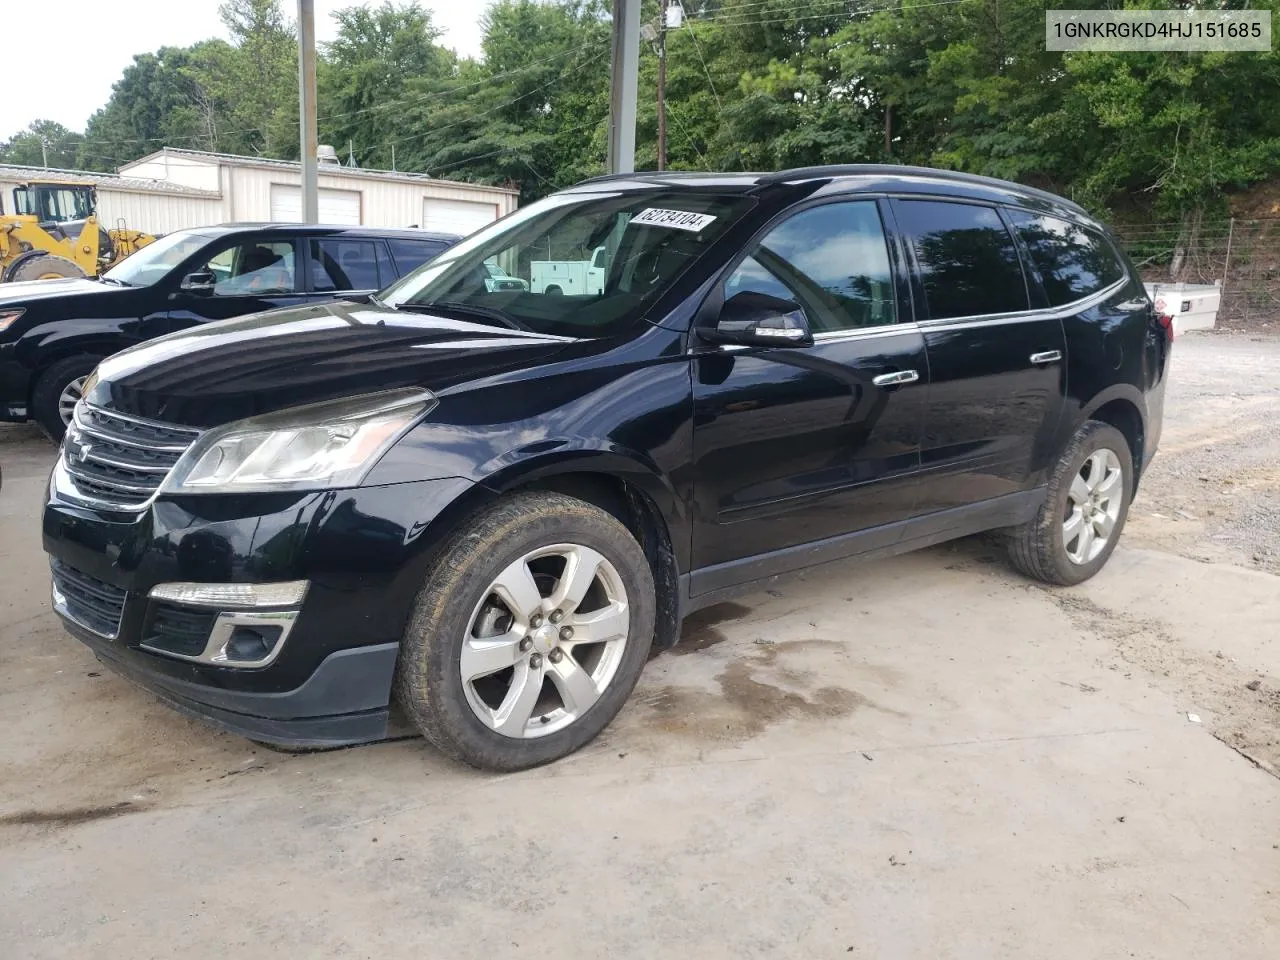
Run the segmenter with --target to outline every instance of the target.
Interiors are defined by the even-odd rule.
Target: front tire
[[[656,601],[651,571],[641,546],[617,519],[594,505],[558,493],[531,492],[514,495],[476,516],[442,551],[422,588],[401,646],[396,683],[397,698],[412,721],[432,744],[451,757],[486,770],[513,771],[548,763],[575,751],[596,737],[621,709],[640,675],[653,643]]]
[[[53,254],[45,254],[23,260],[11,269],[8,278],[9,282],[20,282],[40,280],[84,278],[88,275],[72,260]]]
[[[1119,539],[1126,520],[1133,489],[1133,459],[1127,440],[1116,428],[1098,421],[1088,421],[1080,428],[1056,464],[1047,487],[1045,502],[1033,520],[1009,531],[1008,550],[1012,565],[1025,575],[1054,585],[1073,585],[1093,577],[1106,563]]]
[[[83,384],[102,358],[87,354],[80,354],[58,360],[45,369],[39,376],[32,392],[31,416],[54,442],[61,442],[75,404],[80,398]]]

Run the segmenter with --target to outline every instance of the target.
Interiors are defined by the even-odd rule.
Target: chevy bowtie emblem
[[[77,458],[80,463],[84,463],[87,459],[91,450],[91,444],[81,444],[77,452]]]

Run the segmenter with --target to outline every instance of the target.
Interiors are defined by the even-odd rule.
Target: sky
[[[80,65],[77,50],[66,49],[57,55],[51,70],[49,40],[62,34],[41,29],[50,25],[37,4],[20,5],[5,21],[5,74],[9,79],[20,78],[0,100],[0,140],[5,140],[37,119],[52,119],[75,131],[82,131],[90,115],[108,101],[112,86],[136,54],[154,51],[163,46],[186,46],[214,36],[227,38],[218,14],[219,0],[121,0],[103,5],[102,0],[58,0],[59,22],[90,25],[89,32],[75,35],[93,38],[82,50],[89,63]],[[419,6],[432,10],[434,24],[443,31],[441,42],[464,55],[477,56],[481,39],[480,20],[488,3],[453,0],[417,0]],[[346,6],[379,6],[383,0],[315,0],[317,42],[333,40],[337,28],[331,12]],[[297,0],[284,0],[283,5],[290,18],[296,17]],[[24,35],[34,42],[20,42]],[[31,93],[18,94],[26,86]]]

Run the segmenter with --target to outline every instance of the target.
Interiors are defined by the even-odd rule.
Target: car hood
[[[87,397],[89,402],[138,417],[202,428],[303,404],[409,386],[421,386],[435,391],[543,362],[577,341],[449,318],[352,303],[337,302],[268,312],[205,325],[144,343],[102,361]]]
[[[122,292],[130,288],[114,286],[95,280],[78,278],[76,279],[38,280],[0,284],[0,308],[22,306],[37,302],[70,297],[93,296],[108,296]]]

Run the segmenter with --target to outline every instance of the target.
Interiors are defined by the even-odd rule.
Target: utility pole
[[[634,165],[640,26],[640,0],[612,0],[612,70],[610,94],[610,115],[607,164],[609,173],[630,173],[634,171]]]
[[[319,218],[318,203],[316,73],[314,0],[298,0],[300,137],[302,221],[308,223],[317,223]]]
[[[42,164],[43,168],[48,169],[47,146],[47,141],[44,136],[41,136],[40,140],[42,152]]]
[[[666,67],[665,46],[665,39],[667,23],[667,9],[666,0],[661,0],[657,42],[658,58],[657,105],[658,129],[657,158],[657,171],[665,171],[667,148],[667,132],[665,98]]]

